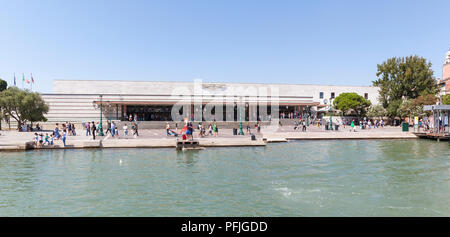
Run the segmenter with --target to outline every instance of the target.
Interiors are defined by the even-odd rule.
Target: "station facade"
[[[122,81],[94,80],[54,80],[53,93],[41,95],[49,106],[49,111],[46,115],[49,122],[76,122],[99,121],[101,108],[102,119],[123,121],[137,118],[138,121],[176,121],[188,117],[192,120],[197,121],[257,121],[271,120],[273,118],[302,118],[319,116],[327,111],[334,98],[345,92],[355,92],[369,100],[374,104],[378,104],[378,87],[364,86],[338,86],[295,84],[224,83],[207,83],[199,81],[189,82]]]

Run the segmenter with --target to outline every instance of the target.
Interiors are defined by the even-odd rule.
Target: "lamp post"
[[[241,99],[240,114],[240,130],[238,134],[239,135],[244,135],[243,129],[242,116],[242,97]]]
[[[334,98],[330,97],[330,130],[333,130],[332,115],[332,99]]]
[[[102,127],[102,109],[103,111],[102,95],[100,95],[100,119],[99,130],[99,134],[97,135],[101,136],[105,136],[104,135]]]
[[[307,116],[306,120],[308,120],[306,122],[308,127],[309,125],[309,109],[307,108],[306,118]]]

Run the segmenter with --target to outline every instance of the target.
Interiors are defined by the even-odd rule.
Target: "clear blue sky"
[[[114,80],[192,81],[195,77],[211,82],[305,83],[309,84],[371,85],[371,81],[376,79],[376,65],[393,56],[406,56],[414,54],[427,58],[433,65],[436,77],[441,77],[443,60],[446,52],[450,47],[450,24],[449,17],[450,1],[399,1],[316,1],[206,0],[202,1],[186,0],[136,1],[94,0],[90,1],[70,0],[65,1],[33,0],[0,0],[0,77],[12,84],[15,72],[19,88],[23,72],[28,79],[32,72],[36,82],[32,89],[42,92],[52,92],[52,79]]]

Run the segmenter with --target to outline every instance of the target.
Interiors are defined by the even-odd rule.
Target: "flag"
[[[28,84],[31,82],[27,79],[26,80],[23,73],[23,81]]]
[[[14,86],[16,86],[16,78],[14,73]]]

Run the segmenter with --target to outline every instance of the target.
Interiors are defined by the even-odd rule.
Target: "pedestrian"
[[[110,133],[111,131],[111,136],[114,137],[115,133],[115,129],[116,127],[114,122],[112,122],[111,125],[111,129]]]
[[[86,131],[86,136],[91,136],[90,123],[91,122],[87,122],[85,125]]]
[[[75,136],[76,136],[75,126],[73,122],[71,125],[72,129],[72,135]]]
[[[63,130],[62,139],[64,147],[66,146],[66,139],[67,133],[65,129]]]
[[[123,127],[124,136],[128,136],[128,127],[126,123]]]
[[[118,127],[117,125],[115,128],[115,136],[116,134],[118,139],[119,138],[119,134]]]
[[[50,138],[48,134],[47,132],[44,138],[44,142],[43,145],[47,145],[45,144],[49,145],[50,143],[49,138]]]
[[[43,145],[43,139],[44,141],[43,135],[41,132],[39,135],[39,146],[42,147]]]
[[[91,132],[92,132],[93,140],[95,140],[96,131],[96,127],[94,121],[92,121]]]
[[[351,130],[349,130],[355,132],[355,129],[354,118],[351,123]]]
[[[72,131],[72,127],[71,123],[67,123],[68,136],[69,135],[71,135]]]
[[[35,135],[33,142],[35,149],[36,147],[37,149],[39,140],[38,133],[33,134]]]
[[[55,139],[57,139],[58,140],[60,136],[59,133],[58,123],[56,123],[56,126],[53,132],[53,133],[55,137]]]
[[[110,121],[107,121],[107,129],[106,134],[108,134],[108,132],[111,133],[111,128],[112,126]]]
[[[215,136],[218,136],[218,128],[216,123],[214,123],[214,127],[213,128]]]
[[[302,122],[302,131],[305,132],[306,132],[306,122],[304,119]]]
[[[209,131],[208,135],[213,135],[213,128],[211,124],[209,124]]]
[[[166,127],[165,125],[166,131],[166,136],[170,136],[170,126],[168,122],[166,122]]]
[[[138,126],[137,122],[135,123],[134,124],[134,134],[133,134],[135,137],[139,136],[138,131]]]
[[[54,137],[52,133],[50,136],[50,145],[53,146],[54,142]]]

